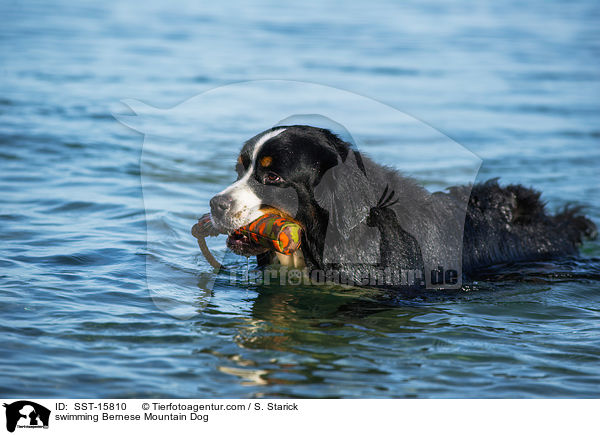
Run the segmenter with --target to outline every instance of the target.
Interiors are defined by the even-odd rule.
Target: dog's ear
[[[328,211],[329,215],[322,256],[323,264],[374,264],[379,262],[380,250],[380,238],[378,229],[367,225],[367,220],[370,210],[378,199],[372,192],[367,173],[359,154],[351,150],[344,161],[340,158],[337,165],[328,170],[324,175],[315,190],[315,199],[321,207]]]
[[[314,190],[315,199],[322,208],[329,212],[329,226],[328,231],[333,230],[337,231],[343,239],[348,239],[352,230],[365,221],[373,204],[370,203],[374,200],[370,194],[368,175],[365,169],[362,159],[358,153],[352,150],[347,155],[345,160],[338,158],[338,164],[329,169],[323,176]]]

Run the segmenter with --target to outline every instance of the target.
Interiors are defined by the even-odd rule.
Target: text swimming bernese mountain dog
[[[495,264],[576,255],[584,237],[593,238],[598,234],[595,224],[581,214],[578,207],[566,208],[555,216],[547,213],[537,191],[518,185],[500,186],[495,179],[472,186],[451,187],[445,192],[430,193],[411,179],[390,168],[378,165],[328,130],[304,125],[274,127],[246,141],[237,161],[238,180],[211,199],[211,222],[219,232],[230,234],[227,244],[235,253],[248,256],[257,255],[259,266],[278,261],[287,266],[306,267],[308,271],[320,271],[324,277],[336,277],[351,285],[372,285],[389,288],[454,288],[461,285],[461,278],[474,276],[478,269]],[[261,216],[267,208],[298,222],[303,227],[301,249],[290,257],[274,252],[260,253],[249,239],[232,237],[231,233]],[[400,280],[373,280],[373,276],[381,277],[382,273]]]

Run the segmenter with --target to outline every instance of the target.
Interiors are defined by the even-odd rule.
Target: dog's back
[[[371,198],[378,198],[387,190],[395,192],[396,202],[389,208],[391,213],[379,213],[382,219],[371,219],[371,224],[378,227],[380,232],[381,264],[395,266],[401,269],[406,265],[423,264],[426,278],[440,265],[446,270],[453,269],[461,272],[467,276],[472,276],[480,269],[491,265],[522,261],[531,261],[577,255],[584,238],[593,239],[597,234],[596,225],[581,213],[581,207],[566,207],[557,214],[548,213],[540,198],[541,192],[519,185],[500,186],[496,179],[471,186],[451,186],[446,193],[438,192],[430,194],[413,180],[390,168],[378,165],[366,156],[361,156],[369,181],[367,189]],[[348,202],[357,203],[360,189],[351,187],[356,183],[349,177],[342,180],[348,193],[340,198]],[[398,235],[407,233],[415,243],[403,247]],[[379,208],[371,208],[371,215]]]
[[[465,222],[463,242],[463,271],[468,273],[485,266],[516,261],[539,260],[563,256],[575,255],[584,238],[592,239],[597,236],[597,227],[593,222],[581,214],[581,207],[566,207],[560,212],[554,215],[548,213],[538,191],[519,185],[500,186],[495,179],[475,185],[471,189]],[[466,193],[466,189],[455,188],[449,193],[458,198]]]

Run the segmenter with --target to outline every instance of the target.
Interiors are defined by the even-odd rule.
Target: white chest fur
[[[304,268],[305,264],[303,256],[301,250],[298,250],[291,255],[286,255],[276,252],[277,259],[281,265],[290,268]]]

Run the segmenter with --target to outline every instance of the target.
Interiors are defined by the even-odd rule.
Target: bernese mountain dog
[[[581,214],[580,207],[567,207],[556,214],[548,213],[538,191],[519,185],[502,186],[494,179],[480,184],[452,187],[443,192],[430,193],[414,180],[391,168],[377,164],[329,130],[305,125],[276,126],[255,136],[245,143],[237,160],[237,181],[210,199],[212,224],[218,232],[230,234],[226,245],[239,255],[256,255],[260,266],[278,262],[288,267],[305,268],[321,277],[343,279],[344,283],[390,288],[457,288],[465,278],[476,276],[477,271],[491,265],[529,260],[533,261],[575,255],[584,238],[594,238],[597,233],[596,224]],[[290,256],[258,249],[248,237],[233,236],[235,230],[248,224],[268,211],[293,220],[303,228],[300,249]]]

